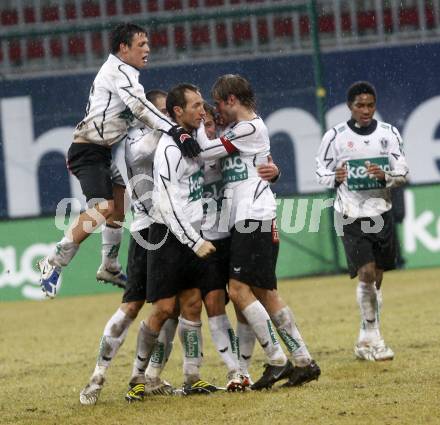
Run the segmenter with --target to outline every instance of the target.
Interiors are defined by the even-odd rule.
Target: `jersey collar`
[[[363,136],[372,134],[376,129],[377,127],[377,122],[374,118],[371,122],[367,127],[359,127],[356,125],[356,121],[354,119],[350,119],[347,123],[347,124],[352,131],[359,135]]]

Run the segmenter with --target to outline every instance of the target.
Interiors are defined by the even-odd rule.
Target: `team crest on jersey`
[[[231,130],[227,131],[223,136],[225,138],[229,140],[229,141],[232,140],[236,138],[236,134]]]
[[[354,145],[353,141],[348,141],[347,145],[348,147],[348,148],[352,149]]]
[[[389,143],[387,139],[383,138],[380,141],[380,143],[382,147],[384,150],[387,149]]]

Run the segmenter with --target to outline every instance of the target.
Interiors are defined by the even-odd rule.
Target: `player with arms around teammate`
[[[95,369],[89,381],[80,394],[80,402],[84,405],[93,405],[97,403],[105,382],[107,371],[110,365],[124,341],[131,325],[144,305],[146,300],[148,239],[148,228],[152,221],[149,212],[151,205],[151,193],[153,189],[153,179],[152,174],[154,155],[158,142],[163,133],[157,130],[152,130],[139,124],[129,129],[125,142],[125,159],[132,203],[133,221],[130,228],[131,236],[129,244],[127,267],[127,282],[120,306],[108,321],[101,337]],[[170,353],[177,325],[177,319],[168,319],[163,326],[158,338],[158,356],[151,356],[160,358],[164,363]],[[150,378],[146,376],[145,394],[173,394],[173,389],[170,384],[155,376]],[[167,93],[160,90],[152,90],[146,93],[146,98],[154,104],[160,111],[166,115],[166,99]]]
[[[178,301],[180,309],[178,332],[183,345],[184,392],[188,394],[196,392],[208,392],[217,391],[216,387],[200,379],[200,369],[202,361],[201,309],[202,305],[200,287],[209,270],[208,265],[204,258],[215,252],[214,246],[200,236],[199,230],[203,213],[201,200],[203,187],[202,163],[200,159],[185,158],[169,136],[164,135],[160,140],[155,153],[153,175],[154,179],[153,206],[149,212],[154,222],[149,226],[148,242],[157,248],[149,250],[147,258],[147,290],[146,299],[153,304],[151,313],[141,324],[138,335],[136,354],[126,399],[131,402],[142,400],[145,386],[145,369],[162,327],[166,320],[172,317]],[[180,84],[169,91],[167,98],[167,111],[173,119],[193,135],[200,126],[205,114],[203,106],[203,100],[197,87],[190,84]]]
[[[192,156],[197,155],[200,150],[197,144],[184,130],[158,111],[145,97],[144,90],[139,81],[139,70],[146,66],[149,52],[148,40],[145,29],[130,23],[117,26],[111,34],[111,53],[97,74],[91,88],[85,116],[75,129],[73,142],[68,153],[68,168],[79,180],[89,208],[79,216],[51,255],[39,261],[38,266],[41,272],[40,286],[47,296],[52,298],[56,296],[61,268],[69,264],[82,243],[92,232],[106,221],[115,230],[109,239],[110,245],[117,246],[122,234],[119,224],[114,222],[123,217],[123,209],[120,205],[123,201],[123,189],[115,192],[112,184],[111,159],[112,161],[111,147],[125,138],[129,124],[133,116],[150,128],[164,131],[169,133],[185,154]],[[115,211],[119,211],[119,217],[115,217]]]
[[[252,88],[248,81],[239,75],[229,75],[218,78],[212,89],[212,95],[224,123],[230,127],[219,140],[230,155],[222,159],[221,170],[226,187],[225,191],[232,192],[231,207],[231,240],[229,274],[229,296],[253,330],[268,359],[263,375],[251,388],[258,390],[271,387],[276,382],[282,379],[288,379],[285,386],[296,386],[318,378],[320,373],[319,367],[311,357],[296,325],[292,311],[281,298],[277,290],[277,281],[275,271],[278,253],[279,243],[275,222],[276,216],[276,203],[268,181],[263,180],[258,174],[258,166],[268,163],[270,155],[270,142],[267,128],[262,119],[256,114],[256,99]],[[286,344],[295,366],[288,359],[280,346],[270,322],[273,322],[280,336]]]
[[[358,276],[359,280],[356,293],[361,315],[361,324],[358,341],[354,350],[357,358],[371,361],[392,360],[394,356],[393,350],[385,344],[379,329],[379,314],[382,302],[381,286],[384,271],[394,269],[396,254],[393,233],[393,224],[390,188],[402,185],[407,181],[408,167],[402,149],[402,141],[398,130],[390,124],[375,120],[374,115],[376,108],[376,91],[370,83],[363,81],[352,84],[347,93],[347,105],[351,112],[351,119],[335,126],[324,135],[317,157],[317,177],[320,184],[337,190],[334,206],[336,212],[335,221],[341,234],[351,278]]]

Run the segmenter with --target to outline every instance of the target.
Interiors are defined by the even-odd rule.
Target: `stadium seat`
[[[411,7],[413,8],[409,8],[401,9],[399,15],[399,23],[401,28],[403,27],[407,27],[418,28],[419,26],[419,22],[418,11],[416,7]]]
[[[141,13],[142,9],[141,8],[141,4],[140,0],[125,0],[123,3],[123,13],[127,15],[136,14],[137,14]]]
[[[36,20],[35,15],[35,9],[32,7],[25,7],[24,10],[24,19],[25,23],[35,23]]]
[[[63,55],[63,51],[61,39],[57,38],[52,38],[49,43],[50,49],[50,53],[51,57],[58,58],[59,58]]]
[[[8,47],[9,47],[8,51],[10,62],[13,64],[19,64],[22,62],[21,57],[21,47],[19,42],[15,41],[11,41]]]
[[[43,22],[49,22],[58,21],[59,19],[59,10],[58,6],[48,6],[42,8],[41,18]]]
[[[233,35],[234,43],[239,45],[243,43],[244,42],[248,41],[252,38],[250,22],[246,21],[247,22],[234,22],[232,26],[233,30]]]
[[[44,48],[42,40],[27,40],[26,47],[26,55],[27,59],[31,60],[34,59],[41,59],[45,56]]]
[[[66,3],[65,7],[65,11],[66,19],[69,20],[73,20],[77,19],[77,12],[76,8],[75,3],[71,2],[72,3]]]
[[[83,36],[73,36],[69,38],[68,43],[68,52],[69,56],[77,56],[85,54],[85,41]]]
[[[164,0],[164,10],[168,11],[173,10],[180,10],[182,9],[182,5],[181,0]]]
[[[277,37],[284,37],[289,36],[289,37],[293,35],[293,26],[292,19],[290,18],[275,18],[274,21],[274,36]]]
[[[87,18],[92,18],[99,17],[101,14],[100,7],[99,3],[90,1],[86,1],[82,3],[82,17]]]
[[[6,26],[17,25],[18,23],[18,14],[17,10],[13,9],[9,9],[11,10],[3,10],[1,13],[1,18],[0,20],[2,25]]]
[[[204,44],[209,46],[210,40],[209,25],[194,25],[191,29],[191,41],[193,46],[197,48],[202,47]]]
[[[152,49],[159,49],[164,48],[168,46],[168,37],[166,29],[157,30],[157,29],[150,32],[150,45]]]
[[[103,34],[100,32],[95,32],[91,34],[91,37],[92,51],[95,56],[100,57],[103,55],[104,48],[103,43]]]

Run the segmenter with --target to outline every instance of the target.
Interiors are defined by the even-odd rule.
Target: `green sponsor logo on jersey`
[[[197,358],[199,353],[199,342],[198,338],[197,331],[193,330],[184,330],[183,335],[184,343],[185,357],[190,358]]]
[[[239,153],[235,153],[221,160],[221,170],[224,183],[234,182],[248,179],[248,170],[247,166],[240,157]]]
[[[203,187],[204,181],[203,174],[202,170],[200,170],[190,176],[189,179],[189,198],[190,202],[192,202],[201,199],[203,191]]]
[[[383,171],[388,172],[390,171],[390,167],[388,157],[375,157],[373,158],[353,159],[347,161],[347,170],[348,174],[347,179],[348,189],[354,191],[377,189],[385,187],[386,183],[387,182],[368,177],[367,168],[364,162],[368,161],[373,164],[377,164]]]
[[[203,197],[205,198],[212,199],[216,202],[217,206],[217,211],[221,211],[222,203],[224,197],[224,193],[225,183],[221,180],[206,184],[205,184],[203,188]],[[204,204],[204,212],[206,213],[207,208],[207,204]]]

